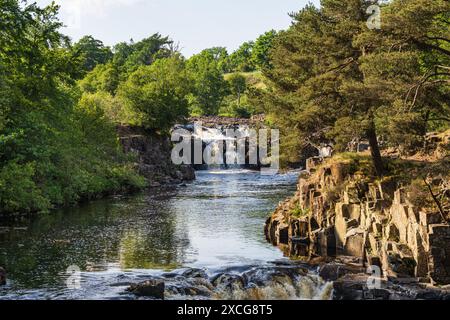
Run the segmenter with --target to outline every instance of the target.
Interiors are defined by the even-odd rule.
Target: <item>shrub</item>
[[[43,196],[41,191],[34,181],[35,171],[34,164],[30,163],[22,165],[14,162],[10,162],[0,169],[0,213],[19,211],[18,210],[27,212],[36,211],[44,211],[50,209],[50,201]]]

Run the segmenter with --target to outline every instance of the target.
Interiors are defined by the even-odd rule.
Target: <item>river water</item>
[[[291,265],[278,249],[266,242],[263,231],[265,220],[281,200],[292,194],[295,189],[298,173],[293,172],[274,176],[263,176],[257,172],[240,170],[197,171],[197,180],[186,185],[170,188],[154,189],[138,195],[110,198],[85,204],[75,208],[59,210],[32,220],[0,224],[0,265],[8,269],[8,284],[0,289],[0,299],[133,299],[134,295],[124,292],[130,283],[137,283],[152,277],[170,278],[168,297],[175,299],[195,298],[196,294],[210,298],[258,298],[307,299],[326,298],[327,285],[312,273],[307,276],[292,276],[292,270],[298,268]],[[243,277],[239,286],[227,284],[227,288],[235,288],[212,296],[197,290],[180,290],[179,287],[194,286],[186,273],[192,275],[193,270],[204,272],[206,277],[217,277],[224,274]],[[70,285],[74,274],[77,278],[75,287]],[[266,283],[261,279],[270,279]],[[279,280],[287,275],[286,280]]]

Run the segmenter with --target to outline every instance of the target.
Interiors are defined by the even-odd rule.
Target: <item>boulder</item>
[[[409,222],[412,224],[418,224],[420,221],[420,214],[416,207],[408,207],[408,214]]]
[[[271,242],[284,248],[287,255],[302,256],[310,249],[309,255],[321,255],[327,258],[337,258],[343,255],[352,256],[373,265],[381,266],[384,276],[404,280],[408,277],[439,284],[450,284],[450,226],[443,223],[441,214],[426,212],[427,208],[421,209],[411,201],[407,186],[399,188],[400,182],[394,177],[388,177],[382,181],[367,179],[364,173],[357,172],[350,174],[348,163],[325,162],[320,157],[308,160],[308,169],[315,170],[314,174],[302,175],[297,186],[297,194],[279,206],[266,225],[266,233]],[[293,208],[297,205],[310,214],[302,219],[292,216]],[[382,296],[386,293],[368,292],[372,296]],[[399,295],[395,293],[391,298]]]
[[[347,204],[340,202],[338,203],[337,203],[335,208],[336,214],[348,219],[354,219],[359,221],[361,217],[361,206],[357,204]]]
[[[347,204],[356,204],[360,202],[358,189],[354,186],[348,185],[350,186],[347,186],[345,191],[344,192],[344,202]]]
[[[178,182],[194,180],[195,176],[194,166],[188,165],[174,165],[171,159],[172,145],[168,137],[154,133],[150,133],[141,128],[124,126],[118,126],[117,130],[124,153],[133,155],[136,159],[136,166],[140,174],[148,180],[151,187],[157,187],[163,184],[172,184]]]
[[[165,282],[162,280],[148,280],[146,281],[138,284],[134,284],[130,286],[127,290],[129,292],[141,297],[148,297],[164,300]]]
[[[424,226],[428,226],[434,224],[438,224],[442,222],[442,218],[440,214],[436,213],[422,212],[421,211],[419,215],[420,217],[420,224]]]
[[[415,260],[411,257],[402,257],[398,254],[389,254],[388,257],[388,261],[390,269],[391,270],[395,273],[395,276],[400,278],[405,277],[409,278],[410,277],[414,277],[416,264]]]
[[[309,226],[307,221],[300,219],[291,219],[290,223],[289,232],[289,238],[308,238],[308,236]]]
[[[345,244],[346,240],[347,228],[347,222],[345,218],[341,215],[337,213],[335,223],[335,228],[336,246],[339,248],[343,248]]]
[[[372,233],[369,233],[367,238],[368,242],[368,246],[367,244],[366,247],[369,247],[372,254],[376,255],[378,254],[380,249],[378,241]]]
[[[319,273],[320,277],[326,281],[335,281],[348,274],[356,274],[361,273],[365,271],[365,268],[357,266],[354,266],[336,263],[327,263],[329,264],[322,265],[319,270]]]
[[[405,204],[406,202],[406,197],[407,197],[406,193],[404,189],[399,189],[395,191],[394,196],[394,204],[399,205]]]
[[[385,230],[386,230],[385,235],[387,240],[389,241],[398,242],[400,239],[400,234],[398,228],[393,224],[389,224]]]
[[[320,250],[321,255],[325,256],[326,257],[331,257],[336,256],[336,238],[333,227],[329,227],[329,228],[322,230],[318,233],[318,242]]]
[[[283,224],[279,226],[277,231],[276,232],[276,237],[278,240],[280,244],[288,244],[289,242],[289,226],[285,224]]]
[[[367,281],[368,276],[361,274],[355,275],[349,274],[342,277],[337,280],[333,282],[333,300],[361,300],[364,298],[363,294]]]
[[[376,222],[375,221],[372,225],[372,231],[375,236],[379,236],[382,235],[383,228],[381,224]]]
[[[378,184],[371,183],[373,184],[369,184],[369,189],[368,194],[370,198],[374,201],[378,200],[382,200],[382,193]]]

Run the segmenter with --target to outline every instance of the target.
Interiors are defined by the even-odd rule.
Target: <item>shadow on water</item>
[[[150,190],[139,195],[110,198],[86,204],[76,208],[58,210],[35,219],[12,223],[0,222],[0,265],[7,267],[9,279],[7,286],[0,289],[0,298],[28,297],[35,298],[120,298],[123,288],[115,284],[125,281],[134,281],[165,272],[187,268],[199,268],[207,270],[243,265],[264,266],[267,262],[283,259],[283,253],[265,241],[263,226],[268,215],[278,203],[293,192],[297,178],[296,173],[273,176],[262,176],[256,172],[241,170],[199,172],[197,181],[187,185],[169,189]],[[79,266],[82,276],[82,290],[75,292],[68,290],[66,285],[67,269],[71,265]]]
[[[62,279],[66,277],[65,270],[73,264],[86,271],[106,271],[112,263],[122,269],[170,269],[178,267],[183,259],[183,250],[189,242],[187,235],[176,231],[176,220],[169,204],[170,198],[164,194],[141,195],[127,198],[106,199],[76,208],[56,211],[27,223],[14,224],[4,228],[0,238],[0,265],[6,266],[15,285],[20,288],[46,287],[60,284]],[[164,199],[157,199],[160,195],[165,195]]]

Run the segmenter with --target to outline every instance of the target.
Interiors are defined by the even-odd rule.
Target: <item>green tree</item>
[[[114,96],[121,81],[123,77],[120,71],[120,69],[115,63],[109,62],[110,63],[97,65],[96,67],[81,80],[79,82],[80,87],[83,92],[92,93],[101,91],[106,92]]]
[[[247,89],[247,81],[245,77],[242,74],[238,73],[234,73],[227,79],[231,93],[236,97],[236,102],[238,107],[242,106],[241,105],[241,100],[242,96],[245,92]]]
[[[126,121],[134,125],[144,126],[149,129],[162,130],[168,130],[178,121],[183,120],[188,114],[188,103],[187,96],[190,90],[189,83],[185,67],[185,63],[181,57],[177,56],[158,60],[149,66],[142,66],[132,73],[126,82],[120,85],[118,95],[124,101],[126,109]]]
[[[187,62],[187,68],[192,84],[192,93],[190,99],[190,107],[192,112],[207,115],[216,115],[222,102],[228,91],[227,83],[224,79],[223,74],[223,69],[221,65],[222,59],[219,57],[222,55],[215,54],[215,50],[204,50],[199,54],[192,56]]]
[[[236,51],[231,54],[229,58],[230,64],[230,68],[232,71],[245,72],[250,72],[255,70],[255,66],[253,56],[253,52],[254,42],[246,42],[241,45]]]
[[[136,43],[130,43],[128,48],[122,45],[124,49],[121,53],[125,56],[120,59],[122,59],[125,57],[124,65],[126,69],[132,72],[138,67],[142,65],[150,65],[157,60],[162,58],[166,58],[172,55],[171,46],[174,42],[167,37],[164,37],[158,33],[151,36],[140,41]],[[120,46],[115,48],[117,49],[121,47]]]
[[[405,152],[415,151],[423,145],[424,137],[428,130],[435,128],[448,128],[450,120],[448,116],[449,112],[450,90],[448,84],[450,77],[449,67],[450,60],[450,4],[445,1],[436,1],[432,3],[421,0],[414,0],[407,3],[403,1],[394,1],[388,5],[383,7],[382,13],[383,21],[382,29],[378,32],[365,31],[355,39],[355,44],[365,50],[365,55],[361,60],[361,67],[365,74],[367,83],[370,83],[372,91],[376,91],[381,105],[376,118],[378,130],[383,136],[386,143],[396,147]],[[420,24],[417,20],[418,14],[421,18]]]
[[[365,138],[369,140],[375,169],[379,176],[385,172],[378,141],[381,132],[386,135],[385,139],[392,140],[393,133],[388,130],[394,119],[402,119],[404,127],[421,127],[418,117],[412,113],[413,109],[436,113],[442,112],[448,92],[443,85],[448,81],[443,71],[436,72],[436,65],[432,73],[425,66],[428,60],[434,60],[433,65],[438,62],[449,63],[444,33],[448,35],[448,25],[436,24],[442,18],[442,14],[449,11],[449,2],[436,0],[431,6],[428,1],[418,0],[405,1],[397,0],[382,6],[383,25],[381,30],[369,30],[366,25],[368,17],[366,10],[373,3],[369,1],[350,1],[324,0],[320,9],[309,6],[293,16],[294,22],[290,29],[281,33],[276,39],[272,54],[272,69],[265,69],[265,75],[270,81],[269,89],[260,101],[284,133],[286,149],[290,151],[295,159],[305,142],[315,145],[330,139],[338,143],[337,147],[343,149],[350,138]],[[416,17],[419,12],[424,18],[419,22]],[[431,83],[423,86],[424,78]],[[397,117],[386,117],[394,112]]]
[[[98,64],[104,64],[111,60],[113,55],[111,49],[105,46],[102,41],[95,39],[91,36],[86,36],[82,38],[77,42],[73,46],[73,50],[75,55],[80,55],[84,62],[83,65],[86,72],[92,71]]]
[[[211,61],[213,61],[217,64],[217,68],[223,73],[231,72],[230,71],[229,60],[229,56],[226,48],[222,47],[214,47],[207,49],[203,50],[200,54],[202,55]]]
[[[271,67],[271,60],[270,56],[274,41],[276,39],[277,33],[275,30],[271,30],[258,37],[254,44],[252,52],[254,64],[260,69],[269,68]]]
[[[68,39],[58,31],[62,25],[57,18],[58,8],[54,3],[44,8],[26,2],[14,0],[2,0],[0,7],[0,89],[5,96],[0,99],[0,213],[45,211],[53,207],[74,203],[82,199],[88,199],[127,188],[142,187],[144,183],[131,166],[129,160],[120,151],[114,127],[102,113],[82,108],[78,103],[78,92],[75,86],[75,82],[83,71],[79,59],[73,55]]]
[[[105,123],[102,124],[100,123],[99,126],[106,125],[105,129],[108,129],[108,126],[114,124],[126,124],[126,112],[123,101],[122,102],[120,98],[103,91],[92,93],[83,93],[79,101],[79,105],[82,109],[84,113],[92,115],[97,115],[98,119],[97,121]],[[111,137],[115,139],[115,134],[111,134]],[[106,132],[111,133],[111,130],[103,130]]]
[[[100,91],[108,92],[110,94],[115,95],[119,84],[125,82],[131,73],[141,66],[146,65],[150,65],[158,59],[167,58],[176,53],[172,46],[173,42],[168,37],[164,37],[157,33],[136,43],[132,39],[129,43],[125,42],[120,43],[114,46],[112,59],[108,59],[106,63],[98,65],[79,82],[82,92],[93,93]]]

